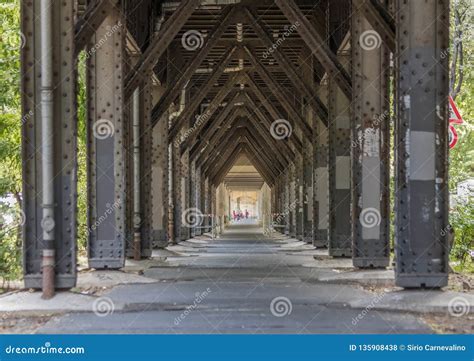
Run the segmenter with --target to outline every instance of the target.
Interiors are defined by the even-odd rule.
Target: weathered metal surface
[[[353,260],[354,266],[363,268],[370,267],[385,267],[389,265],[390,248],[389,241],[389,229],[390,223],[389,200],[390,185],[389,180],[390,164],[389,160],[390,110],[388,82],[390,73],[390,55],[388,49],[376,35],[375,39],[380,41],[373,44],[367,43],[367,38],[376,34],[361,10],[356,7],[358,1],[354,1],[354,11],[352,17],[352,69],[354,93],[352,104],[352,169],[351,173],[352,181],[352,214]]]
[[[310,49],[311,49],[330,76],[334,78],[344,94],[350,99],[352,95],[352,91],[350,77],[342,65],[321,36],[315,29],[309,21],[304,15],[299,7],[295,4],[294,0],[275,0],[275,2],[289,20],[291,24],[297,24],[297,30]]]
[[[93,268],[118,268],[123,267],[125,259],[126,215],[125,208],[126,195],[125,190],[125,169],[126,155],[124,151],[124,132],[127,127],[124,120],[123,78],[124,46],[124,35],[121,16],[118,12],[113,12],[104,21],[91,40],[90,47],[94,47],[102,39],[107,39],[92,55],[88,60],[87,74],[88,108],[88,174],[89,206],[88,222],[89,228],[89,246],[88,250],[89,266]],[[106,33],[112,33],[110,38]]]
[[[448,136],[448,59],[445,55],[449,47],[449,0],[412,1],[408,2],[399,0],[397,4],[397,78],[398,84],[396,104],[397,110],[396,134],[395,138],[396,154],[395,211],[396,263],[396,285],[403,287],[444,287],[448,280],[448,257],[449,253],[448,236]]]
[[[351,221],[350,161],[351,151],[350,124],[350,102],[340,89],[334,78],[330,76],[328,79],[329,129],[329,243],[329,255],[338,257],[340,256],[347,257],[351,256],[352,248]],[[347,66],[351,57],[345,55],[341,55],[340,60]]]
[[[53,81],[55,85],[52,95],[54,104],[53,122],[54,126],[54,193],[55,203],[54,207],[55,219],[54,229],[55,269],[56,276],[55,283],[56,288],[70,288],[76,285],[76,229],[77,181],[76,134],[76,65],[74,57],[74,9],[73,2],[65,2],[53,9],[53,59],[62,65],[55,69]],[[21,33],[24,37],[21,51],[22,125],[23,191],[22,190],[24,219],[23,232],[23,263],[25,288],[41,288],[42,273],[41,266],[41,253],[43,249],[42,203],[41,122],[40,91],[41,59],[40,2],[23,0],[21,4]]]

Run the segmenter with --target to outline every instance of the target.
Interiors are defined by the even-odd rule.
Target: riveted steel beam
[[[248,93],[245,93],[246,104],[246,108],[250,118],[254,113],[261,122],[262,123],[258,122],[261,126],[265,131],[265,132],[270,133],[271,125],[271,120],[266,116],[263,113],[258,107]],[[291,148],[286,141],[277,141],[276,138],[274,142],[275,147],[279,149],[285,156],[288,162],[290,162],[295,158],[295,154]]]
[[[349,100],[339,87],[334,74],[328,78],[329,127],[329,231],[329,255],[339,257],[339,256],[350,257],[352,252],[351,219],[351,159],[350,110],[351,106]],[[339,59],[348,67],[350,58],[348,55],[341,55]]]
[[[77,21],[75,27],[75,57],[82,51],[105,19],[113,10],[118,11],[119,7],[118,0],[94,0],[90,1],[85,12]]]
[[[245,83],[249,86],[250,90],[254,93],[273,119],[269,121],[268,129],[270,130],[273,124],[276,120],[283,119],[278,111],[271,102],[270,102],[262,91],[255,83],[247,73],[244,77]],[[292,133],[289,138],[289,142],[294,145],[294,147],[300,154],[302,151],[302,142],[300,138],[296,133]],[[300,115],[297,113],[290,113],[293,111],[297,111],[293,107],[289,107],[291,108],[286,109],[289,114],[295,114],[296,117]],[[252,103],[255,104],[251,98],[247,96],[248,100]],[[259,107],[255,106],[255,111],[259,111]],[[283,106],[290,104],[285,102]],[[289,145],[285,142],[285,143],[289,149]],[[279,95],[278,90],[273,89],[278,93]]]
[[[211,165],[216,169],[220,169],[222,163],[226,163],[229,155],[229,149],[235,148],[235,144],[241,142],[243,138],[248,142],[249,146],[253,150],[254,154],[252,157],[253,161],[264,165],[265,170],[265,174],[270,178],[274,178],[277,173],[273,168],[270,159],[265,156],[264,161],[260,162],[257,156],[263,153],[254,145],[259,142],[245,129],[240,129],[236,131],[227,135],[227,139],[220,145],[218,150],[217,149],[211,162],[208,162],[207,169],[208,173]],[[219,149],[223,149],[223,152]]]
[[[235,142],[234,146],[228,149],[227,157],[224,162],[220,162],[218,166],[214,169],[216,170],[210,174],[210,178],[211,184],[218,184],[222,182],[226,175],[233,166],[235,162],[241,154],[243,149],[243,143],[239,142]]]
[[[396,12],[397,32],[397,47],[396,58],[398,67],[396,75],[398,82],[396,105],[397,109],[395,146],[396,148],[395,217],[396,265],[395,277],[396,285],[407,288],[416,287],[442,287],[447,285],[449,268],[448,261],[449,250],[448,237],[448,212],[449,208],[448,191],[448,57],[444,56],[449,46],[449,0],[411,1],[398,0]]]
[[[367,48],[364,43],[364,35],[374,30],[361,9],[356,7],[358,0],[354,0],[352,18],[352,69],[354,92],[352,104],[353,121],[351,126],[352,138],[352,208],[353,262],[354,266],[363,268],[372,267],[388,267],[390,254],[389,243],[389,228],[390,224],[389,201],[389,179],[390,165],[389,161],[390,113],[389,93],[390,55],[388,48],[382,44],[374,49]]]
[[[252,117],[246,108],[244,108],[244,112],[248,119],[241,119],[235,122],[235,126],[240,126],[245,127],[260,144],[265,147],[273,163],[275,163],[277,169],[281,172],[288,164],[287,162],[284,162],[285,158],[283,154],[280,151],[275,139],[264,129],[263,130],[261,126],[258,122],[252,121]]]
[[[163,95],[153,109],[153,119],[160,119],[161,115],[168,110],[173,101],[177,98],[182,90],[195,72],[199,67],[220,38],[229,25],[234,13],[233,8],[229,8],[222,14],[221,19],[206,39],[204,44],[195,56],[183,67],[184,71],[180,74],[179,78],[168,87]],[[232,55],[236,48],[234,47],[229,47],[222,61],[226,63]],[[217,64],[215,69],[219,69],[219,64]]]
[[[253,115],[251,113],[252,108],[247,105],[245,107],[245,113],[248,118],[247,122],[251,131],[255,130],[265,142],[269,148],[274,149],[277,157],[276,161],[283,165],[283,164],[287,165],[293,160],[289,156],[285,151],[286,149],[281,147],[280,143],[277,139],[273,137],[265,126],[259,120],[255,120]]]
[[[52,49],[42,49],[52,53],[56,64],[62,64],[55,67],[53,78],[54,87],[49,91],[48,98],[54,105],[52,116],[53,128],[53,190],[54,204],[43,204],[42,183],[44,167],[41,149],[42,117],[48,115],[42,114],[41,107],[42,102],[40,85],[42,60],[41,47],[40,1],[21,0],[21,32],[26,39],[21,50],[22,143],[23,191],[22,189],[24,220],[22,233],[23,239],[23,266],[25,287],[38,289],[42,287],[42,261],[43,249],[54,250],[55,254],[54,268],[56,288],[73,288],[76,284],[76,212],[77,200],[76,113],[75,80],[76,68],[74,53],[74,27],[73,2],[67,2],[52,9]],[[48,219],[42,220],[43,207],[51,207],[54,211],[54,220]],[[52,246],[43,239],[43,231],[51,233],[54,239]]]
[[[251,163],[257,170],[268,185],[272,185],[274,181],[270,171],[267,164],[263,162],[257,157],[248,140],[244,140],[238,144],[242,145],[241,153],[245,154]],[[231,168],[230,166],[227,170],[221,173],[221,178],[215,183],[217,184],[223,181],[224,177]],[[231,162],[230,162],[226,165],[229,166]]]
[[[249,140],[249,145],[253,148],[256,153],[255,154],[264,159],[264,162],[271,171],[273,177],[278,176],[279,171],[275,164],[272,164],[272,157],[268,157],[267,154],[268,152],[273,155],[271,148],[268,148],[264,150],[262,148],[259,141],[245,128],[238,128],[237,130],[228,133],[225,139],[218,147],[213,155],[206,162],[204,166],[204,171],[207,172],[211,166],[214,167],[216,163],[224,161],[227,159],[227,154],[225,150],[229,148],[228,144],[232,142],[240,137],[244,137]],[[220,151],[220,149],[224,149],[224,152]]]
[[[226,133],[226,131],[238,115],[239,116],[243,115],[242,109],[239,108],[231,113],[225,120],[217,131],[210,140],[208,145],[206,147],[202,152],[198,154],[198,156],[196,160],[198,164],[205,164],[209,158],[213,156],[212,152],[215,152],[218,146],[224,144],[230,133],[230,132]]]
[[[127,125],[124,119],[123,88],[124,32],[120,29],[112,34],[113,38],[106,42],[89,58],[87,70],[88,112],[88,171],[89,207],[89,265],[93,268],[122,268],[125,260],[126,215],[125,210],[126,197],[125,190],[125,170],[126,156],[123,145],[128,142],[125,138]],[[116,26],[123,20],[118,12],[114,11],[105,20],[91,39],[91,46],[107,32],[109,28]]]
[[[209,78],[205,84],[201,87],[197,93],[192,99],[190,103],[179,116],[174,122],[171,127],[169,133],[169,143],[173,142],[174,138],[177,136],[185,122],[191,117],[210,91],[219,77],[220,77],[221,73],[215,73],[217,74]],[[229,78],[224,86],[229,87],[236,84],[241,75],[240,73],[233,73]]]
[[[235,82],[238,78],[235,76],[230,78],[228,82],[226,82],[224,86],[220,88],[217,94],[213,98],[211,102],[204,112],[197,117],[195,122],[191,126],[184,138],[180,139],[181,142],[175,142],[175,146],[180,146],[181,154],[189,147],[191,143],[195,141],[199,134],[207,125],[214,114],[218,109],[220,105],[229,94],[232,96],[231,92],[235,90]]]
[[[310,22],[305,16],[294,0],[275,0],[275,4],[280,8],[291,24],[294,24],[299,34],[306,43],[312,52],[318,59],[327,72],[337,83],[347,98],[351,99],[352,95],[352,89],[350,77],[344,67],[337,58],[336,54],[334,54],[319,33],[315,29]]]
[[[310,103],[321,118],[325,121],[327,121],[328,113],[326,106],[321,102],[317,95],[312,92],[309,85],[299,73],[291,61],[281,50],[278,46],[274,46],[275,42],[269,35],[265,25],[250,9],[244,6],[244,11],[256,33],[267,49],[273,49],[272,55],[282,68],[288,78],[299,92],[306,97],[306,100]],[[303,60],[303,62],[311,60],[311,54],[309,54],[309,58]],[[304,127],[303,130],[307,130]]]
[[[285,109],[290,117],[295,119],[294,123],[298,125],[303,131],[303,135],[309,139],[311,139],[312,130],[311,128],[302,117],[301,115],[288,100],[284,95],[284,92],[273,78],[273,77],[265,68],[250,49],[244,45],[244,48],[250,61],[256,70],[265,82],[273,94]]]
[[[233,112],[238,109],[235,105],[236,100],[241,96],[240,93],[236,93],[235,95],[227,104],[221,111],[213,122],[203,133],[199,140],[196,140],[194,144],[191,148],[190,155],[190,159],[193,160],[197,157],[201,155],[206,149],[212,149],[211,141],[220,138],[213,136],[218,133],[223,134],[223,126],[227,121],[227,126],[231,120]]]
[[[393,18],[383,3],[386,0],[379,1],[381,0],[358,0],[353,2],[353,11],[357,11],[362,12],[371,26],[379,35],[391,52],[395,52],[396,44],[396,36],[395,23]]]
[[[158,61],[165,52],[175,37],[192,14],[199,5],[201,0],[182,0],[178,7],[164,24],[156,36],[151,42],[137,63],[131,71],[129,76],[125,79],[125,88],[127,91],[126,95],[130,96],[132,91],[138,86],[141,77],[144,72],[152,68]]]

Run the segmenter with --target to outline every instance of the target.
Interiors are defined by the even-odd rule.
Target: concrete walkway
[[[128,262],[125,272],[86,272],[80,275],[77,292],[62,292],[50,301],[41,301],[39,293],[17,292],[0,298],[0,311],[4,322],[13,319],[25,326],[30,318],[41,316],[41,322],[26,329],[9,328],[8,332],[67,333],[419,333],[434,332],[424,317],[433,313],[456,322],[460,317],[469,318],[473,316],[474,294],[434,291],[401,291],[393,288],[393,271],[353,271],[350,260],[329,258],[324,250],[315,250],[310,246],[280,235],[271,237],[264,236],[261,229],[250,222],[230,226],[221,238],[214,240],[203,237],[186,241],[165,251],[158,251],[155,259],[137,262]]]

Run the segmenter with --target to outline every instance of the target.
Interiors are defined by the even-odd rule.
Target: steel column
[[[403,287],[444,287],[448,281],[448,261],[449,249],[447,236],[449,200],[448,202],[448,59],[444,54],[449,47],[449,0],[405,1],[397,0],[397,50],[396,57],[398,86],[396,103],[397,111],[395,147],[396,145],[395,224],[396,256],[396,285]]]
[[[153,243],[153,247],[160,248],[166,247],[168,240],[168,198],[169,194],[168,153],[168,113],[165,112],[162,120],[153,127],[152,134],[153,141],[152,154],[152,190],[151,192],[152,198],[153,230],[152,235]],[[154,92],[157,93],[158,91],[155,86]]]
[[[351,161],[350,157],[351,151],[350,126],[350,100],[344,95],[333,76],[328,77],[328,85],[329,93],[328,97],[329,109],[329,215],[329,255],[338,257],[341,256],[347,257],[351,256],[352,249],[351,240],[351,217],[350,165]],[[341,63],[347,66],[350,60],[347,55],[338,55]]]
[[[362,9],[357,7],[359,0],[353,0],[352,27],[352,71],[353,97],[352,108],[353,114],[351,130],[352,134],[352,207],[353,263],[355,267],[388,267],[390,254],[389,243],[389,228],[390,224],[389,201],[389,177],[390,167],[389,162],[390,110],[388,86],[388,79],[390,71],[390,54],[385,44],[381,42],[370,47],[367,46],[367,37],[373,35],[374,31],[364,14]]]
[[[124,131],[126,125],[124,120],[123,89],[124,32],[122,28],[123,22],[118,12],[113,11],[104,21],[92,38],[89,47],[94,47],[99,42],[103,43],[91,56],[88,60],[88,134],[89,166],[88,171],[89,209],[89,266],[93,268],[120,268],[124,266],[125,254],[126,217],[125,212],[125,176]]]
[[[74,59],[74,9],[73,2],[66,2],[52,9],[52,49],[43,49],[53,52],[54,61],[62,66],[55,66],[53,77],[53,87],[47,96],[54,105],[52,117],[53,127],[53,172],[54,220],[41,217],[44,198],[42,191],[43,165],[40,140],[42,136],[41,121],[43,114],[39,106],[41,93],[40,83],[41,75],[41,60],[40,1],[30,1],[22,0],[21,5],[21,32],[25,39],[21,55],[22,121],[23,193],[23,209],[25,216],[25,223],[23,227],[23,259],[25,287],[39,289],[42,285],[42,251],[49,248],[43,238],[43,231],[54,233],[52,238],[55,256],[54,267],[56,288],[73,288],[76,283],[76,214],[77,194],[76,173],[77,169],[76,146],[76,99],[75,95],[76,77],[76,65]]]
[[[152,183],[153,169],[152,164],[153,134],[151,122],[151,115],[153,104],[153,90],[152,73],[148,72],[145,77],[142,90],[140,94],[141,101],[140,104],[142,116],[140,118],[140,178],[141,216],[140,224],[141,234],[141,257],[150,257],[152,252],[153,236],[153,203]]]
[[[329,211],[329,184],[328,161],[328,129],[319,118],[314,118],[314,129],[315,133],[314,142],[314,163],[313,186],[314,191],[313,196],[313,230],[314,236],[313,245],[318,248],[323,247],[327,247],[328,243]],[[320,92],[325,94],[320,99],[327,99],[327,87],[321,85]]]
[[[190,202],[190,169],[189,154],[189,150],[186,150],[181,158],[181,174],[180,178],[181,184],[181,203],[182,211],[185,215],[191,209]],[[181,224],[181,239],[184,240],[191,238],[190,230],[191,231],[190,227],[185,224]],[[180,152],[179,148],[176,148],[177,152]]]

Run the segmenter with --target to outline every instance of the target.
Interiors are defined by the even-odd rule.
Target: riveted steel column
[[[152,236],[154,248],[165,248],[168,242],[168,214],[169,196],[168,151],[168,114],[167,111],[153,128],[152,133],[153,140],[152,157],[152,193],[153,232]],[[157,87],[154,87],[154,97],[155,103],[159,96]]]
[[[186,150],[181,158],[181,202],[182,212],[187,213],[190,209],[190,174],[189,151],[190,150]],[[185,224],[181,224],[181,239],[184,240],[189,239],[191,236],[190,232],[192,228]]]
[[[124,132],[125,127],[123,115],[123,69],[124,39],[123,22],[118,12],[113,12],[107,17],[99,28],[89,44],[89,51],[91,55],[88,61],[88,130],[89,170],[88,178],[89,200],[89,266],[93,268],[123,268],[125,257],[125,237],[126,233],[125,216],[125,173]]]
[[[338,86],[334,78],[330,76],[328,80],[329,128],[329,241],[329,255],[338,257],[341,256],[347,257],[351,256],[352,251],[351,232],[351,198],[350,181],[351,161],[350,157],[351,151],[350,126],[350,102]],[[347,67],[350,61],[350,57],[346,54],[337,56],[343,65]]]
[[[289,189],[289,199],[288,210],[289,216],[290,230],[289,228],[290,233],[289,235],[293,238],[297,237],[296,219],[296,215],[297,211],[296,211],[298,204],[297,193],[296,165],[297,161],[296,159],[295,162],[290,166],[289,173],[289,182],[290,180]]]
[[[196,207],[197,211],[202,213],[204,208],[203,197],[204,184],[202,174],[201,167],[198,167],[196,171],[196,181],[195,185],[196,193]],[[196,235],[202,235],[202,229],[198,228],[195,232]],[[202,226],[201,222],[200,224],[199,222],[198,226]]]
[[[211,213],[211,185],[209,180],[210,179],[206,177],[204,181],[204,214],[206,215],[204,218],[203,224],[206,228],[204,230],[205,232],[209,232],[210,228],[210,224],[208,215]]]
[[[296,225],[295,235],[298,240],[303,240],[304,232],[304,215],[303,210],[304,206],[303,202],[304,196],[304,169],[303,167],[304,157],[300,155],[297,159],[295,167],[295,227]],[[305,144],[305,142],[302,143]]]
[[[211,187],[211,210],[210,214],[212,214],[211,225],[217,225],[214,223],[218,221],[216,220],[218,219],[214,218],[217,214],[217,189],[213,184]],[[213,231],[215,230],[211,229],[212,232],[215,232]]]
[[[289,236],[290,234],[291,223],[290,218],[291,220],[290,211],[290,185],[291,181],[290,174],[290,166],[286,169],[284,177],[284,196],[283,211],[285,222],[285,234]]]
[[[124,204],[125,222],[124,220],[125,228],[124,234],[126,254],[129,257],[133,257],[134,223],[134,178],[134,173],[133,132],[133,96],[123,105],[122,121],[124,125],[122,129],[122,144],[124,152],[124,172],[125,176],[124,187],[125,197]],[[126,52],[124,52],[123,72],[126,74],[131,69],[133,63],[138,60],[136,56],[131,56]]]
[[[173,208],[173,227],[174,237],[173,242],[177,243],[181,241],[181,229],[183,212],[182,203],[182,189],[181,166],[182,166],[180,152],[179,148],[172,144],[170,148],[172,163],[172,192],[171,196]]]
[[[389,243],[389,227],[390,223],[389,208],[389,176],[390,168],[389,161],[390,111],[388,81],[390,69],[390,54],[385,44],[377,40],[381,39],[366,19],[362,10],[359,6],[360,0],[353,0],[352,31],[352,52],[353,56],[352,69],[353,98],[352,109],[353,113],[352,130],[352,207],[353,263],[355,267],[388,267],[390,254]],[[367,45],[367,37],[375,37],[376,43]]]
[[[302,197],[303,207],[303,240],[308,243],[312,243],[314,238],[313,237],[313,154],[313,146],[310,141],[304,140],[305,149],[303,156],[303,193]],[[311,125],[313,122],[313,111],[311,107],[308,107],[306,118]]]
[[[448,49],[449,17],[449,0],[428,0],[426,1],[397,1],[396,21],[397,25],[397,75],[398,79],[396,133],[396,193],[395,198],[396,274],[396,285],[403,287],[444,287],[448,281],[448,244],[446,228],[448,224],[448,118],[448,59],[444,55]]]
[[[203,171],[201,166],[198,173],[198,178],[199,182],[198,183],[198,193],[199,191],[198,198],[198,207],[197,207],[200,212],[204,214],[205,213],[206,205],[206,185],[204,172]],[[204,232],[204,230],[205,229],[201,228],[197,230],[197,234],[201,236]],[[200,226],[204,226],[205,219],[202,219]]]
[[[153,234],[153,204],[152,181],[153,170],[152,166],[153,142],[153,136],[151,120],[151,114],[153,107],[153,90],[152,73],[148,72],[145,77],[143,85],[143,89],[140,94],[141,98],[140,106],[142,110],[140,120],[140,186],[141,188],[140,193],[141,199],[140,203],[141,207],[141,222],[140,226],[141,232],[141,257],[150,257],[152,252]]]
[[[189,207],[192,209],[197,209],[197,201],[196,182],[197,178],[196,173],[196,163],[197,162],[193,161],[190,164],[190,173],[189,188],[190,186],[189,195],[190,199],[189,200]],[[191,228],[190,233],[190,237],[192,237],[196,236],[196,230],[195,228]]]
[[[51,249],[43,239],[43,230],[51,230],[53,236],[55,288],[73,288],[76,283],[76,211],[77,197],[76,172],[77,168],[76,147],[76,99],[75,95],[76,73],[74,54],[74,25],[73,2],[66,2],[53,6],[53,48],[45,50],[53,52],[54,66],[53,82],[54,86],[51,96],[54,107],[52,116],[53,126],[53,170],[54,180],[53,185],[54,205],[46,205],[54,208],[54,223],[49,219],[42,220],[43,201],[42,196],[42,183],[41,124],[41,60],[40,1],[30,1],[22,0],[21,5],[21,33],[25,37],[21,52],[22,124],[23,194],[24,225],[23,230],[23,262],[25,287],[39,289],[42,285],[42,249]]]
[[[319,117],[313,119],[314,140],[313,143],[314,154],[313,195],[313,218],[314,236],[313,245],[318,248],[327,247],[328,243],[329,209],[329,184],[328,161],[328,130]],[[322,101],[327,104],[327,84],[321,84],[318,89],[318,93]]]

